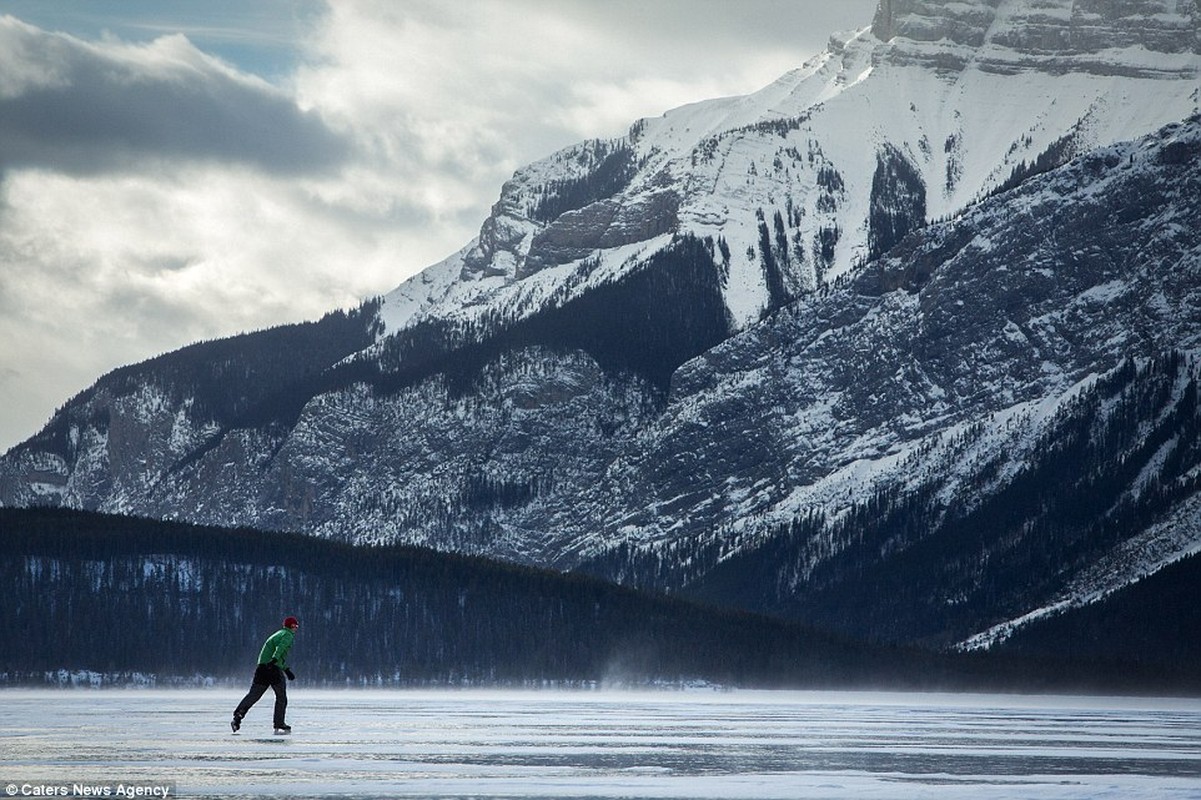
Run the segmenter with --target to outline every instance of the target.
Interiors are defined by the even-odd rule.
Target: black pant
[[[275,694],[274,717],[274,727],[279,728],[286,726],[285,717],[287,705],[286,684],[284,673],[279,667],[273,664],[260,664],[256,669],[250,690],[238,705],[234,713],[236,719],[241,720],[252,706],[261,698],[268,688],[272,688]]]

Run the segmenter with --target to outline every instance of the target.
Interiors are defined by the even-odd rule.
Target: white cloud
[[[182,35],[165,36],[147,45],[127,45],[116,42],[92,44],[61,34],[48,34],[10,17],[0,18],[0,67],[14,69],[0,84],[0,168],[28,166],[74,172],[89,172],[136,169],[150,162],[212,161],[272,172],[306,172],[333,168],[347,157],[347,143],[325,126],[317,114],[303,112],[289,96],[259,79],[244,75],[195,49]]]
[[[482,0],[451,4],[435,0],[338,0],[308,26],[312,38],[295,43],[300,68],[276,86],[198,50],[184,35],[170,35],[140,43],[52,34],[8,16],[0,20],[0,338],[7,346],[0,360],[0,450],[34,433],[59,404],[109,370],[195,341],[307,318],[383,292],[471,240],[513,169],[583,138],[619,135],[637,118],[703,98],[754,90],[819,50],[835,25],[830,8],[865,25],[875,0],[720,2]]]

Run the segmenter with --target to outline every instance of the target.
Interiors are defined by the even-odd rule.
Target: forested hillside
[[[860,644],[770,618],[711,608],[625,589],[596,580],[408,547],[360,547],[289,534],[205,527],[75,511],[0,509],[0,578],[8,589],[0,613],[0,684],[55,682],[58,670],[95,672],[106,682],[122,682],[138,672],[165,683],[194,678],[241,681],[248,678],[262,640],[290,613],[303,620],[292,661],[301,679],[315,683],[386,685],[462,684],[579,685],[701,681],[746,686],[835,687],[1189,690],[1189,681],[1129,663],[1071,663],[1058,659],[1033,660],[986,653],[951,655]]]
[[[884,641],[899,630],[931,647],[951,647],[977,631],[1023,617],[1034,600],[1035,608],[1079,609],[1108,594],[1107,610],[1076,610],[1028,637],[1015,637],[1014,649],[1045,656],[1123,659],[1155,665],[1156,669],[1187,672],[1201,651],[1201,628],[1187,598],[1201,599],[1201,583],[1191,591],[1182,566],[1161,580],[1149,578],[1195,530],[1201,436],[1196,359],[1174,350],[1145,361],[1131,359],[1086,385],[1039,423],[1038,433],[1022,445],[1019,425],[969,426],[933,447],[916,451],[898,468],[910,481],[863,497],[837,519],[815,512],[798,515],[749,546],[727,535],[687,559],[670,547],[646,554],[619,547],[588,568],[598,574],[618,574],[626,584],[675,591],[704,602],[732,602],[751,611],[799,620],[858,639]],[[1110,575],[1125,570],[1144,574],[1134,589],[1113,593]],[[946,489],[958,463],[961,483],[954,496]]]
[[[63,669],[115,674],[138,672],[167,676],[249,677],[262,640],[290,613],[303,620],[292,660],[300,677],[316,681],[399,684],[434,682],[508,683],[702,680],[741,684],[844,685],[892,679],[911,681],[931,679],[950,664],[946,659],[895,651],[876,651],[765,618],[714,610],[626,590],[593,580],[405,547],[355,547],[298,535],[205,527],[71,511],[0,509],[0,577],[7,590],[0,611],[0,672],[10,681],[39,680],[42,672]]]

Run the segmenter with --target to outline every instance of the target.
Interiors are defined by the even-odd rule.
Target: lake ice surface
[[[1201,700],[1183,699],[764,691],[418,691],[318,690],[292,684],[289,713],[293,736],[271,736],[271,692],[254,707],[235,736],[227,724],[241,690],[0,690],[0,785],[19,798],[40,785],[171,785],[172,796],[211,797],[583,798],[927,799],[1106,798],[1170,800],[1201,797]]]

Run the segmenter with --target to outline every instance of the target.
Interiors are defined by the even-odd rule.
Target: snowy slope
[[[509,180],[476,242],[389,294],[383,315],[391,332],[425,316],[476,315],[487,309],[526,314],[574,277],[583,260],[599,258],[605,267],[572,289],[578,293],[638,264],[643,253],[663,247],[665,232],[725,239],[730,250],[725,300],[738,327],[754,322],[770,303],[757,212],[770,222],[778,211],[785,222],[787,277],[795,295],[835,278],[869,256],[870,210],[881,154],[897,154],[921,178],[925,221],[954,215],[1056,145],[1062,158],[1143,134],[1187,116],[1197,108],[1200,67],[1195,4],[1173,0],[1145,3],[1139,14],[1099,6],[1087,13],[1073,0],[1033,3],[1009,0],[989,3],[883,3],[872,28],[833,38],[825,53],[752,95],[699,102],[638,123],[618,142],[585,142],[520,170]],[[550,220],[533,213],[541,196],[566,180],[587,180],[617,148],[629,148],[630,171],[605,194]],[[557,236],[576,245],[548,263],[539,242]]]
[[[643,584],[697,592],[709,599],[736,597],[759,610],[798,614],[861,634],[889,635],[871,627],[881,618],[912,632],[936,619],[940,634],[975,635],[970,618],[1010,620],[976,642],[993,641],[1027,615],[1094,601],[1197,550],[1196,499],[1201,471],[1197,403],[1201,349],[1201,231],[1195,221],[1201,217],[1201,117],[1141,141],[1100,150],[926,231],[819,296],[796,304],[680,368],[666,412],[643,435],[649,443],[609,470],[629,494],[603,525],[623,533],[615,545],[580,536],[577,550],[598,571]],[[860,579],[890,591],[857,593]],[[910,592],[913,606],[891,605]]]

